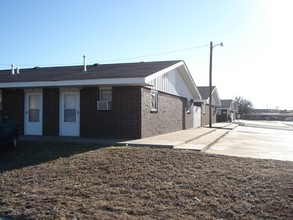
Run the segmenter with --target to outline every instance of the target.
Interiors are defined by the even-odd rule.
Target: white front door
[[[79,136],[80,134],[80,117],[79,113],[80,109],[80,95],[79,91],[61,91],[60,96],[60,124],[59,135],[62,136]]]
[[[43,122],[42,124],[43,118],[43,107],[42,92],[26,92],[25,95],[25,113],[24,117],[25,121],[24,126],[24,134],[27,135],[42,135],[43,131]]]
[[[193,127],[196,128],[201,127],[201,107],[195,106],[193,106],[193,111],[194,109],[193,116]]]

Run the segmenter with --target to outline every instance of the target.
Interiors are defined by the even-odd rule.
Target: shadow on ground
[[[102,148],[96,144],[92,143],[66,143],[44,142],[21,141],[16,149],[0,149],[0,172],[8,171],[9,170],[19,169],[24,167],[31,166],[51,161],[60,158],[65,157],[69,157],[72,155],[78,154],[97,149]]]

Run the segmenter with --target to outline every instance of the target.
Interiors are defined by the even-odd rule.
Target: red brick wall
[[[209,106],[207,103],[206,105],[202,104],[202,126],[210,125],[209,124]],[[212,108],[212,123],[216,123],[216,112],[214,115],[213,106]],[[204,110],[205,108],[205,112],[204,114]]]
[[[97,102],[99,99],[99,87],[92,87],[90,88],[82,88],[80,95],[80,124],[81,122],[80,132],[81,136],[109,137],[119,137],[136,138],[140,138],[140,87],[112,87],[112,109],[103,111],[101,110],[97,110]]]
[[[99,131],[101,127],[101,121],[97,119],[99,118],[99,117],[97,113],[97,102],[99,98],[99,89],[96,87],[85,88],[87,87],[80,89],[80,135],[83,136],[98,136]]]
[[[142,106],[142,137],[146,137],[186,129],[193,127],[193,106],[190,110],[190,114],[186,114],[186,107],[187,99],[182,97],[174,96],[169,94],[158,92],[158,112],[150,112],[150,89],[145,88],[143,89]]]
[[[57,88],[46,88],[48,89],[43,89],[43,135],[46,136],[58,136],[59,134],[59,89]]]
[[[4,90],[6,89],[2,90],[2,114],[3,116],[7,116],[9,119],[18,121],[19,127],[19,133],[21,136],[24,132],[24,92],[22,89],[8,90],[10,89]]]
[[[80,90],[80,135],[94,137],[113,137],[140,138],[191,128],[193,125],[193,109],[190,110],[190,114],[186,114],[186,99],[180,97],[158,92],[158,113],[150,113],[150,90],[137,86],[126,86],[124,87],[112,87],[112,109],[105,111],[97,110],[97,102],[99,99],[99,87],[86,87]],[[43,135],[59,136],[59,88],[48,88],[43,90]],[[24,128],[24,90],[2,90],[2,103],[3,115],[7,115],[10,118],[19,121],[20,134],[23,134]]]
[[[113,112],[115,115],[115,133],[117,137],[141,138],[141,87],[113,87]]]

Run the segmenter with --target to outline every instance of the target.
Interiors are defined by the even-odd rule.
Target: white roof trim
[[[181,67],[185,69],[184,70],[187,74],[188,75],[188,79],[187,79],[186,83],[190,89],[190,87],[194,88],[195,91],[193,93],[192,91],[194,98],[202,99],[201,95],[198,89],[197,88],[192,76],[191,75],[191,74],[187,66],[183,60],[182,63]],[[180,69],[179,70],[180,72]]]
[[[197,98],[202,99],[202,98],[191,75],[184,61],[179,61],[179,62],[173,65],[161,70],[150,75],[145,78],[145,81],[148,82],[152,80],[153,79],[157,78],[157,77],[175,69],[178,68],[178,69],[182,76],[187,86],[191,92],[193,96],[192,98]],[[182,74],[182,71],[183,69],[186,74]]]
[[[214,105],[218,107],[221,106],[221,102],[217,89],[217,87],[213,87],[215,88],[212,90],[212,97],[213,97],[215,102],[214,103],[212,98],[212,105]],[[209,105],[209,100],[210,98],[209,96],[207,100],[206,100]]]
[[[180,66],[183,65],[183,61],[181,61],[173,65],[161,70],[150,75],[146,77],[145,76],[146,81],[149,81],[157,77],[174,69],[175,69]]]
[[[74,86],[82,86],[103,85],[141,85],[146,86],[150,84],[147,84],[144,78],[113,78],[111,79],[98,79],[78,80],[54,81],[46,81],[26,82],[18,82],[4,83],[0,83],[0,88],[23,88],[42,87],[53,87]]]

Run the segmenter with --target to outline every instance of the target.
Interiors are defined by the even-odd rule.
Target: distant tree
[[[234,100],[234,101],[236,104],[238,108],[238,113],[241,115],[248,115],[253,109],[253,104],[250,100],[242,98],[243,97],[237,96],[236,96]]]

